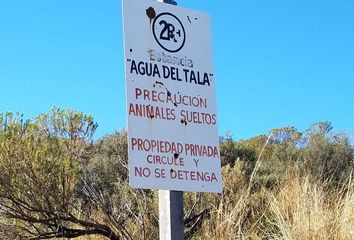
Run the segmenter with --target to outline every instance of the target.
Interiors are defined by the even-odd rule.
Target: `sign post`
[[[179,191],[159,190],[159,228],[160,240],[184,240],[184,225],[183,202],[183,192]]]
[[[159,190],[159,240],[184,240],[184,224],[183,201],[183,191]],[[173,1],[167,0],[167,4],[177,5],[177,3]],[[159,2],[164,2],[164,0],[156,0]]]
[[[216,111],[215,84],[213,65],[210,19],[209,15],[202,12],[186,9],[171,5],[176,3],[172,0],[145,1],[137,0],[123,0],[123,9],[127,110],[128,140],[129,170],[129,186],[136,188],[159,189],[160,227],[160,239],[184,239],[183,208],[183,191],[210,192],[222,192],[222,182],[218,131],[217,127],[218,121]]]

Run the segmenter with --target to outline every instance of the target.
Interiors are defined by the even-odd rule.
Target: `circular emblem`
[[[177,17],[170,13],[162,13],[157,15],[154,20],[152,26],[154,37],[158,44],[165,50],[169,52],[177,52],[181,50],[185,43],[186,36],[185,34],[185,30],[181,22]]]

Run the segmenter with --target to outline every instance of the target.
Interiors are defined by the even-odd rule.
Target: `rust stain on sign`
[[[150,21],[150,25],[152,21],[156,16],[156,13],[154,9],[155,8],[149,7],[150,8],[146,9],[146,14],[148,17]]]

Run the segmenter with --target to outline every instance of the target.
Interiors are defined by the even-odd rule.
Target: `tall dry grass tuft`
[[[296,170],[289,174],[277,189],[263,189],[256,192],[250,192],[248,186],[249,182],[242,170],[242,162],[237,161],[234,167],[224,166],[223,171],[225,190],[219,201],[213,200],[217,204],[213,206],[210,218],[206,219],[202,227],[194,239],[263,239],[272,239],[293,240],[304,239],[321,240],[325,239],[342,240],[354,239],[354,184],[350,179],[341,189],[335,188],[330,188],[328,183],[319,181],[315,182],[310,180],[311,176],[303,176]]]
[[[283,182],[278,193],[271,192],[269,198],[270,206],[272,214],[270,220],[276,230],[268,237],[272,239],[284,239],[288,240],[305,239],[334,239],[339,240],[354,239],[354,194],[353,187],[350,181],[342,190],[327,190],[327,183],[319,182],[310,182],[310,177],[301,177],[296,173],[292,178]]]
[[[224,166],[222,170],[224,189],[221,199],[218,204],[213,206],[210,218],[204,222],[199,237],[202,239],[261,239],[259,232],[262,220],[266,213],[267,209],[264,205],[266,195],[263,189],[256,194],[252,194],[252,188],[254,185],[254,179],[262,162],[261,157],[265,148],[269,143],[272,133],[270,133],[258,157],[249,179],[243,169],[245,163],[238,158],[232,168],[230,165]]]
[[[251,234],[251,227],[248,220],[249,220],[251,212],[250,196],[248,193],[248,189],[246,182],[245,174],[241,171],[243,162],[237,161],[234,167],[227,166],[223,168],[224,188],[225,189],[219,201],[214,201],[218,204],[212,206],[210,218],[204,222],[197,239],[248,239]]]
[[[337,226],[336,239],[341,239],[345,240],[354,239],[354,183],[353,183],[351,178],[349,178],[347,186],[340,192],[338,193],[343,195],[340,202],[337,205],[336,212]]]

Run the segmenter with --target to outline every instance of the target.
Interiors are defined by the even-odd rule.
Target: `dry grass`
[[[245,181],[246,181],[245,174],[241,171],[243,162],[237,161],[234,167],[227,166],[223,168],[224,190],[222,195],[215,196],[215,198],[219,198],[217,202],[218,204],[213,206],[210,218],[205,221],[201,229],[198,233],[197,239],[250,239],[250,236],[254,235],[255,226],[251,226],[248,218],[252,218],[252,212],[255,213],[257,207],[251,205],[252,201],[252,197],[250,194],[248,186]]]
[[[242,239],[273,239],[296,240],[301,239],[306,240],[310,239],[315,240],[331,239],[336,240],[347,240],[354,239],[354,183],[350,180],[340,189],[329,188],[327,183],[310,181],[310,177],[303,177],[296,172],[290,174],[279,184],[279,188],[271,190],[263,189],[252,193],[242,170],[242,162],[237,162],[234,167],[224,167],[223,171],[225,190],[223,195],[208,194],[204,196],[208,203],[213,203],[210,217],[205,220],[201,228],[192,239],[213,239],[217,240]],[[103,240],[104,238],[93,236],[78,238],[84,240]]]
[[[275,195],[271,192],[270,197],[270,204],[274,219],[270,219],[278,230],[278,233],[271,237],[275,239],[313,239],[333,239],[336,232],[336,228],[335,209],[324,191],[324,187],[320,184],[314,184],[310,183],[308,178],[301,179],[296,177],[290,181],[283,184],[279,193]]]
[[[279,186],[279,188],[273,190],[263,189],[254,193],[249,192],[247,186],[239,188],[246,185],[240,183],[242,180],[242,172],[239,171],[237,164],[234,168],[224,167],[225,192],[218,206],[215,206],[210,218],[206,220],[196,239],[280,239],[291,240],[306,239],[321,240],[325,239],[342,240],[354,239],[354,185],[350,179],[341,189],[330,189],[327,183],[321,182],[311,182],[309,177],[301,177],[300,174],[290,174]]]
[[[192,236],[192,240],[201,239],[227,240],[232,239],[248,239],[253,240],[260,239],[309,240],[321,240],[325,239],[336,240],[347,240],[354,239],[354,182],[350,179],[340,188],[332,188],[325,182],[311,180],[310,176],[302,176],[296,171],[289,173],[277,187],[270,190],[265,188],[252,191],[243,169],[242,162],[238,160],[234,167],[227,166],[223,168],[224,186],[224,191],[223,195],[207,194],[203,195],[203,205],[208,204],[212,205],[210,216],[206,219],[198,232]],[[104,237],[96,236],[85,236],[76,239],[81,240],[104,240]],[[150,225],[147,232],[156,227]],[[145,239],[155,239],[150,235]]]
[[[337,206],[336,216],[337,220],[337,225],[338,225],[336,234],[336,238],[345,240],[354,239],[354,187],[352,183],[353,182],[349,182],[348,187],[348,189]]]
[[[277,230],[274,234],[268,237],[272,239],[284,239],[288,240],[305,239],[334,239],[339,240],[354,239],[354,189],[350,180],[341,190],[327,190],[327,183],[319,182],[311,183],[308,177],[301,178],[298,174],[291,179],[284,182],[281,186],[279,193],[270,193],[269,198],[270,206],[272,214],[270,220]]]

